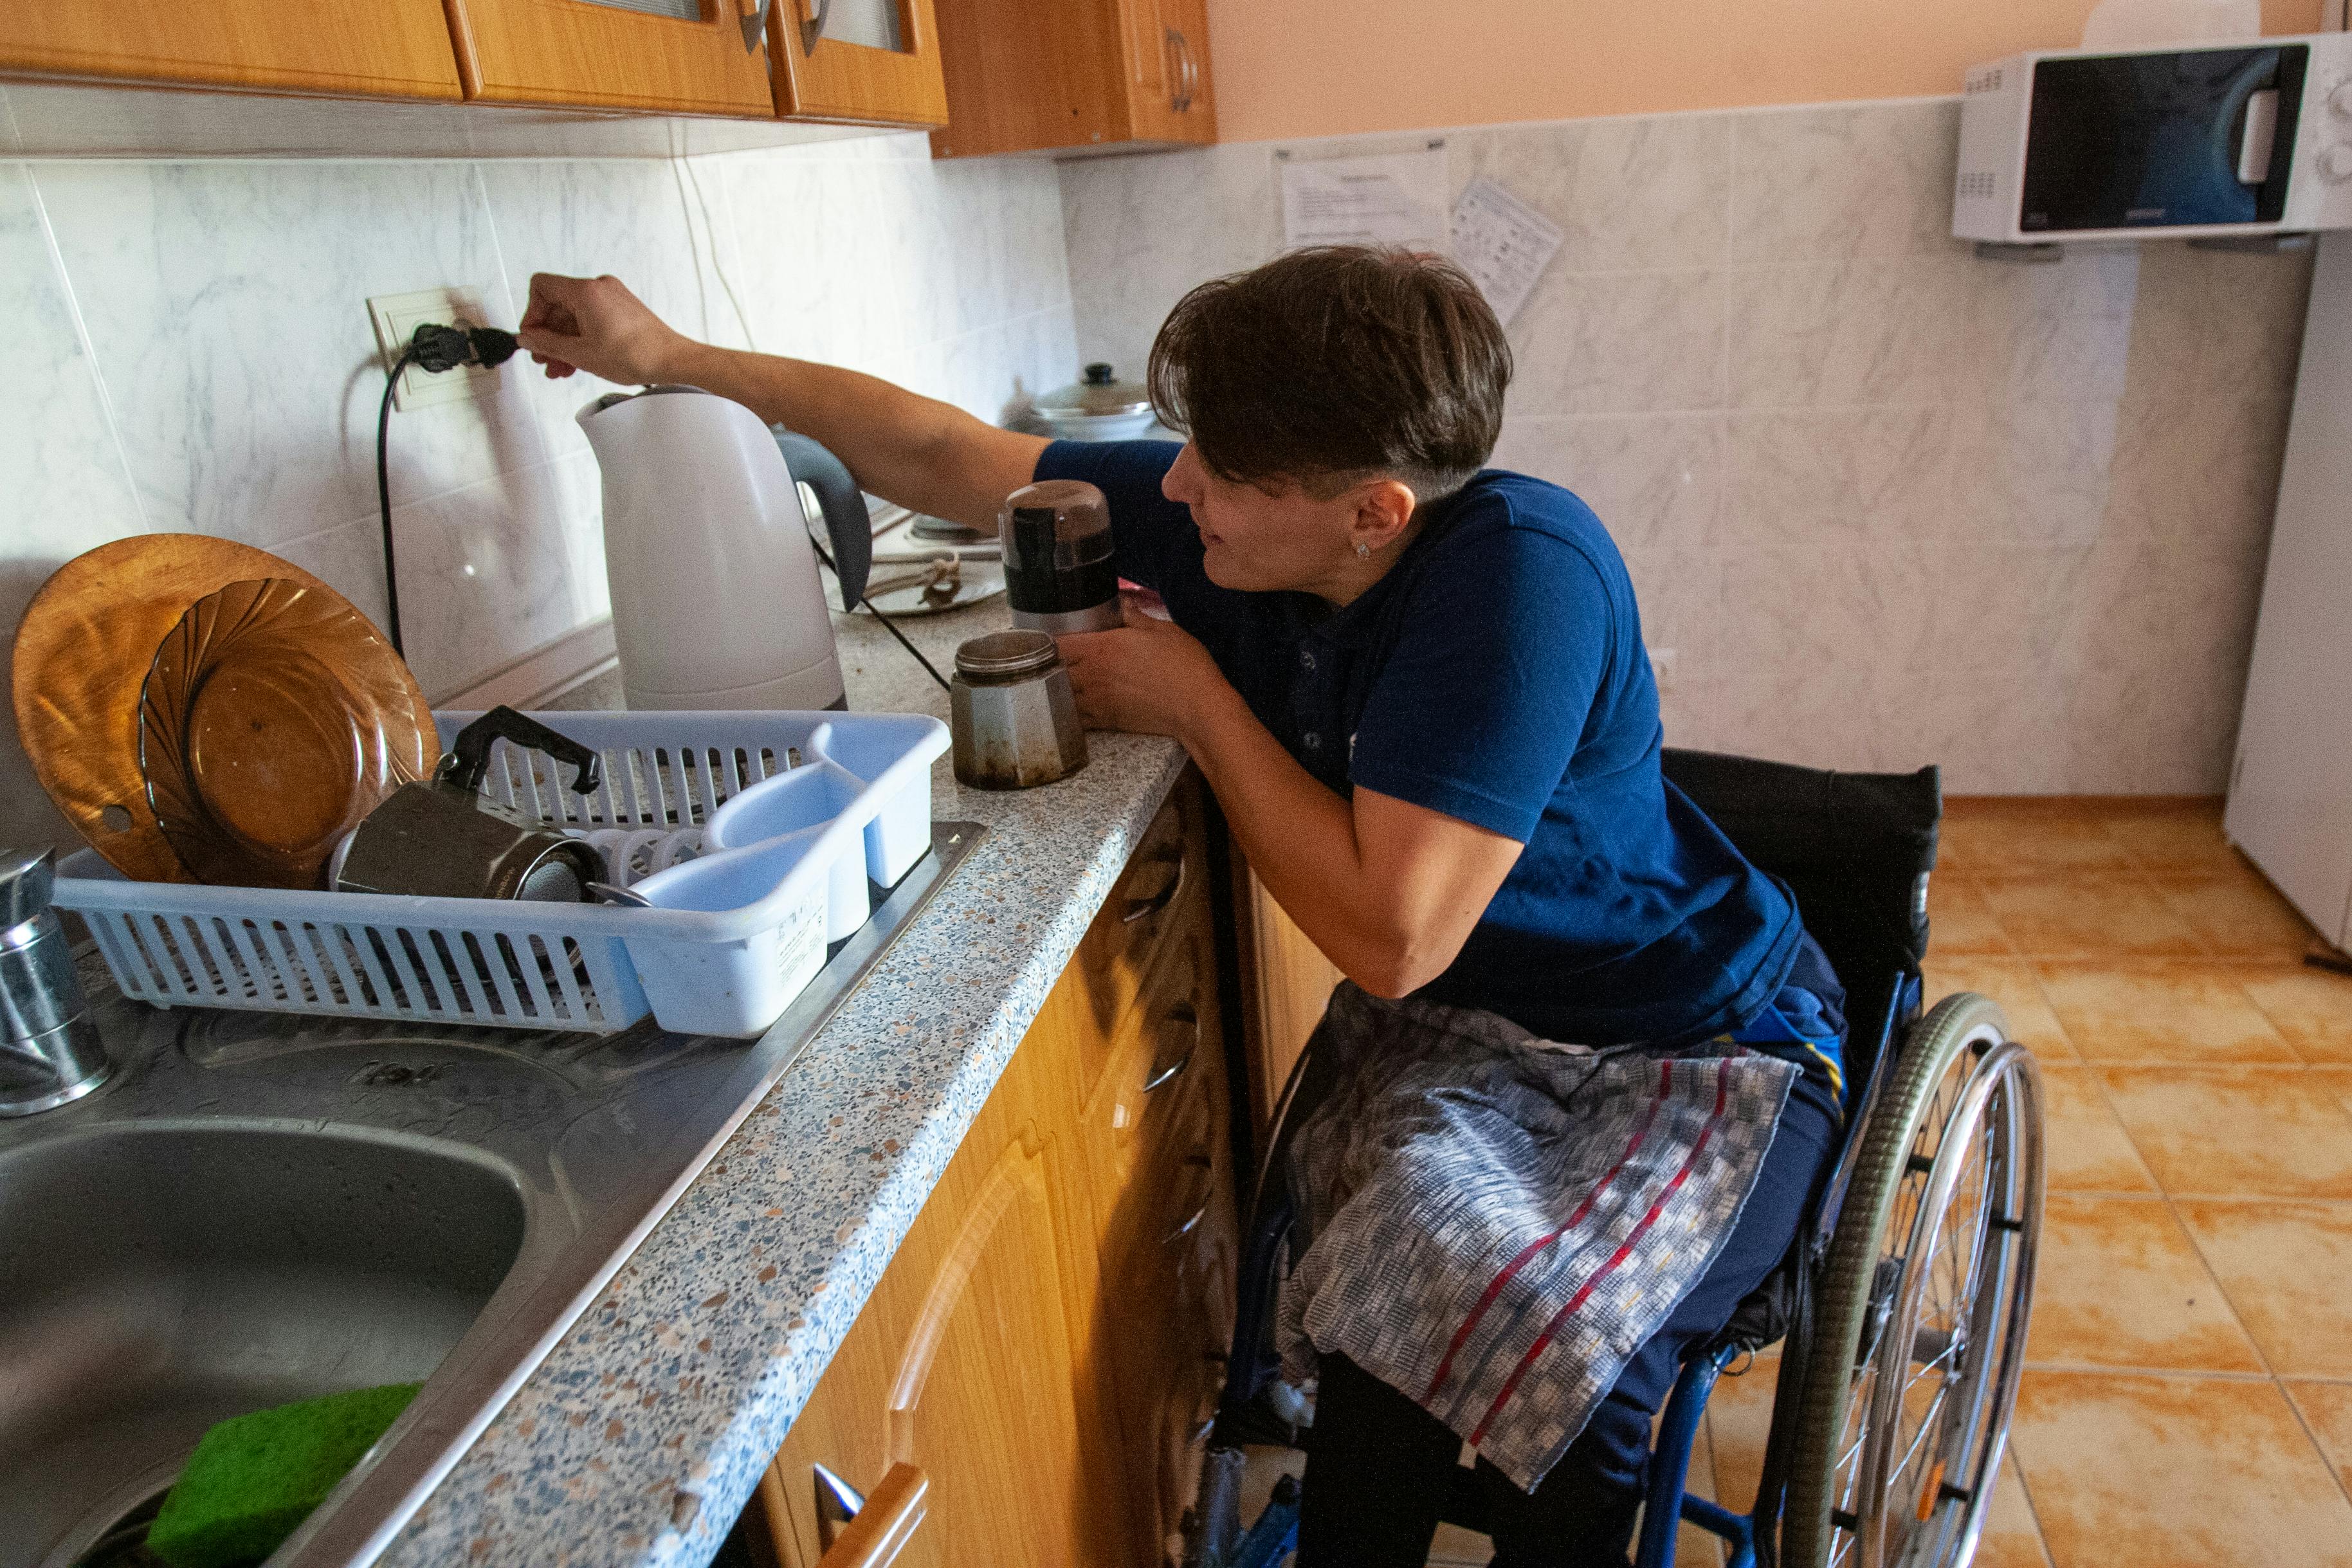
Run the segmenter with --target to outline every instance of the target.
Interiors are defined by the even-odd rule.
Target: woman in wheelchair
[[[1206,774],[1253,868],[1288,914],[1347,975],[1310,1047],[1316,1110],[1293,1127],[1286,1164],[1299,1204],[1277,1329],[1287,1371],[1319,1383],[1298,1542],[1304,1568],[1422,1564],[1464,1443],[1474,1446],[1501,1568],[1626,1562],[1651,1429],[1686,1350],[1713,1335],[1785,1252],[1839,1142],[1843,994],[1782,885],[1756,869],[1661,773],[1659,704],[1628,571],[1601,519],[1566,489],[1484,465],[1496,442],[1512,359],[1503,330],[1472,283],[1445,262],[1392,252],[1340,247],[1296,253],[1189,293],[1159,332],[1149,372],[1156,405],[1187,442],[1045,443],[847,371],[688,343],[609,279],[535,279],[522,341],[557,374],[581,365],[618,381],[685,381],[739,399],[839,451],[867,489],[922,511],[990,527],[1004,494],[1036,479],[1087,479],[1108,496],[1119,574],[1156,592],[1171,616],[1063,642],[1082,710],[1093,725],[1175,736]]]

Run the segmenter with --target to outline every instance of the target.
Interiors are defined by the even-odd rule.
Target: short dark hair
[[[1348,246],[1307,248],[1194,288],[1179,301],[1153,342],[1146,379],[1162,422],[1189,435],[1204,466],[1224,480],[1255,484],[1285,479],[1332,493],[1366,477],[1393,476],[1410,484],[1422,502],[1450,496],[1484,466],[1497,439],[1513,358],[1504,330],[1473,280],[1444,258],[1391,248]]]

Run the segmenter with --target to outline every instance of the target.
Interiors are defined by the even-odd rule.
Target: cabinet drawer
[[[1170,942],[1171,933],[1189,923],[1205,924],[1207,867],[1202,801],[1196,783],[1188,776],[1155,817],[1076,952],[1067,976],[1093,1029],[1081,1060],[1080,1100],[1092,1100],[1123,1021]]]

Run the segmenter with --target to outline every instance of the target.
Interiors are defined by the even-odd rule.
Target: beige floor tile
[[[2140,872],[2127,871],[2116,874],[2079,874],[2063,878],[1990,879],[1979,884],[1996,919],[2019,952],[2033,957],[2086,959],[2197,957],[2204,954],[2202,942]]]
[[[1931,879],[1928,909],[1931,952],[1940,957],[1981,954],[2011,954],[2016,950],[1986,901],[1981,886],[1963,875],[1937,872]]]
[[[2193,1068],[2147,1067],[2103,1068],[2100,1079],[2121,1122],[2164,1191],[2178,1195],[2352,1199],[2352,1118],[2330,1084],[2308,1068]]]
[[[2099,808],[2080,803],[1979,797],[1948,800],[1938,839],[1938,868],[1973,876],[2004,876],[2119,868],[2134,864],[2123,844],[2108,833]]]
[[[2007,1456],[1999,1477],[1972,1568],[2052,1568],[2050,1558],[2013,1456]]]
[[[2249,969],[2240,974],[2241,986],[2306,1061],[2352,1065],[2352,977],[2298,964],[2289,967]]]
[[[2029,1370],[2024,1380],[2012,1440],[2038,1523],[2056,1568],[2213,1568],[2219,1564],[2261,1564],[2263,1568],[2352,1568],[2352,1505],[2273,1382]]]
[[[2095,1069],[2043,1060],[2042,1077],[2045,1093],[2045,1149],[2048,1163],[2048,1187],[2054,1192],[2156,1193],[2158,1187],[2107,1102]]]
[[[2236,875],[2188,877],[2160,876],[2156,879],[2159,892],[2213,954],[2230,958],[2298,960],[2316,936],[2299,913],[2257,873],[2249,868]]]
[[[2221,830],[2221,804],[2218,801],[2118,807],[2105,816],[2104,825],[2110,837],[2121,843],[2134,862],[2149,870],[2172,874],[2228,874],[2245,868],[2247,863]]]
[[[1924,968],[1927,1000],[1930,1005],[1956,991],[1971,991],[1989,996],[2000,1005],[2013,1037],[2032,1047],[2044,1062],[2069,1062],[2078,1058],[2050,1006],[2032,965],[2021,959],[1968,955],[1946,956],[1940,951],[1940,928],[1936,947]]]
[[[2180,1200],[2178,1209],[2231,1302],[2277,1374],[2352,1379],[2352,1310],[2347,1310],[2347,1296],[2352,1294],[2352,1204]]]
[[[2326,1458],[2335,1466],[2347,1489],[2352,1489],[2352,1383],[2287,1381],[2283,1384]]]
[[[2238,970],[2208,962],[2074,961],[2035,965],[2048,1005],[2081,1058],[2094,1063],[2169,1063],[2187,1066],[2297,1063],[2302,1059],[2239,984]]]
[[[2168,1370],[2260,1373],[2264,1365],[2171,1208],[2160,1198],[2085,1197],[2053,1194],[2047,1199],[2043,1248],[2037,1278],[2028,1349],[2031,1363]]]

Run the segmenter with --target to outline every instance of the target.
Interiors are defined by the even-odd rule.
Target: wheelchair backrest
[[[1848,1087],[1858,1097],[1874,1069],[1876,1047],[1927,951],[1927,888],[1935,861],[1941,805],[1939,769],[1931,766],[1904,774],[1842,773],[1725,754],[1666,748],[1661,770],[1756,866],[1788,884],[1808,927],[1848,990]]]

